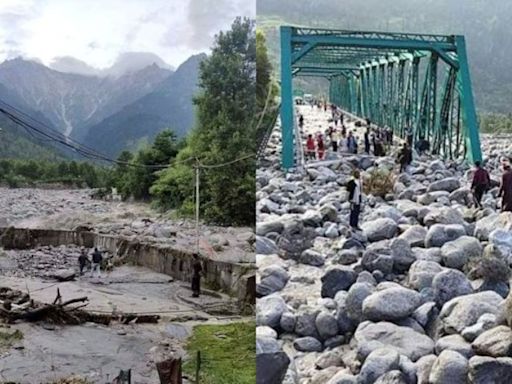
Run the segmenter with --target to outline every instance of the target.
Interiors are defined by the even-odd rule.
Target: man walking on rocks
[[[315,153],[316,146],[312,135],[310,134],[309,133],[306,144],[307,155],[308,159],[313,160],[314,160],[316,156]]]
[[[360,231],[359,222],[359,218],[361,206],[362,198],[362,184],[360,175],[360,171],[356,169],[353,172],[353,178],[348,182],[347,187],[349,193],[350,211],[350,220],[349,218],[350,226],[355,230]]]
[[[357,152],[357,143],[355,138],[352,133],[352,131],[349,131],[348,133],[347,142],[347,146],[349,153],[356,154]]]
[[[510,164],[504,164],[504,173],[502,177],[501,183],[498,195],[498,197],[502,197],[502,201],[501,210],[503,212],[507,211],[508,212],[512,212],[512,173]]]
[[[364,134],[364,140],[365,152],[366,154],[370,154],[370,130],[369,126],[368,126]]]
[[[83,271],[87,262],[88,262],[87,252],[85,248],[82,248],[81,251],[80,255],[78,259],[79,262],[80,276],[83,275]]]
[[[101,278],[101,263],[103,259],[101,252],[96,247],[92,255],[91,276],[92,278],[95,271],[97,271],[97,277]]]
[[[412,161],[412,151],[407,143],[404,143],[403,147],[399,155],[398,159],[400,166],[400,173],[407,171],[407,168]]]
[[[480,161],[476,161],[475,164],[476,169],[475,170],[471,187],[471,190],[473,194],[473,198],[474,202],[476,208],[482,208],[481,200],[484,194],[488,189],[490,185],[490,178],[488,172],[482,168]]]
[[[193,292],[192,297],[199,297],[200,295],[200,283],[202,268],[201,263],[199,259],[199,255],[196,253],[194,253],[193,256],[192,270],[193,270],[191,287]]]

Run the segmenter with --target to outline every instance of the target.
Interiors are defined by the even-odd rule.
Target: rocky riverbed
[[[102,201],[91,198],[91,190],[57,190],[35,189],[16,189],[0,188],[0,227],[14,226],[20,228],[34,228],[72,230],[78,227],[85,227],[99,233],[117,235],[146,242],[155,242],[169,244],[177,248],[190,249],[196,246],[196,233],[195,223],[191,220],[171,218],[167,215],[152,210],[148,204],[138,203]],[[199,232],[201,252],[210,257],[230,262],[254,263],[254,234],[252,228],[219,227],[200,224]]]
[[[512,136],[481,137],[487,167],[495,183],[483,199],[484,209],[469,208],[471,169],[461,161],[445,161],[437,158],[416,156],[408,174],[397,175],[390,190],[383,196],[366,195],[361,220],[362,232],[353,232],[348,225],[349,204],[346,184],[354,166],[364,170],[363,176],[367,176],[376,168],[393,168],[394,158],[362,155],[331,156],[335,161],[294,170],[286,174],[280,170],[280,138],[277,128],[270,141],[266,157],[257,172],[257,262],[259,269],[257,283],[257,349],[258,383],[315,384],[415,384],[512,383],[512,297],[509,293],[512,256],[512,213],[499,213],[497,200],[500,156],[512,156]],[[315,127],[327,128],[325,113],[315,110],[306,114],[306,122]]]

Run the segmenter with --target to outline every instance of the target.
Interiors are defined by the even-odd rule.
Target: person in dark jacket
[[[359,217],[361,209],[362,197],[362,183],[359,170],[355,169],[353,172],[353,178],[348,182],[347,187],[349,193],[350,211],[350,217],[349,222],[351,227],[355,230],[360,231],[359,222]]]
[[[95,248],[93,253],[92,255],[91,276],[92,278],[95,271],[97,271],[97,277],[101,277],[101,263],[103,259],[103,257],[101,253],[98,249],[99,248]]]
[[[202,270],[202,266],[197,253],[193,253],[192,272],[192,277],[191,288],[193,293],[192,296],[195,297],[199,297],[200,295],[200,282]]]
[[[364,141],[365,153],[368,154],[370,153],[370,129],[368,126],[364,134]]]
[[[511,168],[509,164],[504,164],[504,172],[502,176],[498,197],[502,197],[501,210],[503,212],[512,212],[512,172]]]
[[[400,173],[406,171],[408,166],[409,166],[412,161],[412,151],[407,143],[404,143],[403,147],[398,157],[398,161],[400,165]]]
[[[78,259],[79,263],[80,275],[83,275],[83,271],[86,265],[89,261],[87,256],[87,252],[84,247],[81,251],[81,252]]]
[[[486,170],[482,168],[480,161],[475,161],[475,170],[471,186],[471,190],[473,194],[474,205],[478,208],[482,208],[481,200],[485,192],[489,189],[490,183],[490,179],[489,174]]]

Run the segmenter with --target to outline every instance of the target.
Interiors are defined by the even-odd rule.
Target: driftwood
[[[160,317],[157,315],[144,315],[128,313],[124,314],[109,314],[89,312],[82,309],[88,304],[88,298],[84,296],[63,301],[59,288],[54,301],[50,304],[37,303],[33,301],[28,294],[5,287],[0,287],[0,319],[8,323],[14,322],[18,320],[31,322],[46,321],[56,324],[71,325],[78,325],[86,322],[90,322],[108,325],[113,321],[117,321],[124,324],[133,323],[157,323]]]

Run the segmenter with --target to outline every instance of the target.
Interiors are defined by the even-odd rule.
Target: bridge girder
[[[479,132],[472,91],[464,37],[457,35],[441,35],[350,31],[282,26],[280,30],[281,36],[281,121],[283,140],[282,165],[287,169],[294,166],[294,139],[293,76],[313,76],[324,77],[329,80],[329,98],[331,102],[356,115],[369,118],[379,125],[389,125],[398,135],[403,135],[406,127],[412,127],[415,139],[425,136],[431,143],[431,148],[443,156],[453,158],[463,156],[472,161],[481,160]]]

